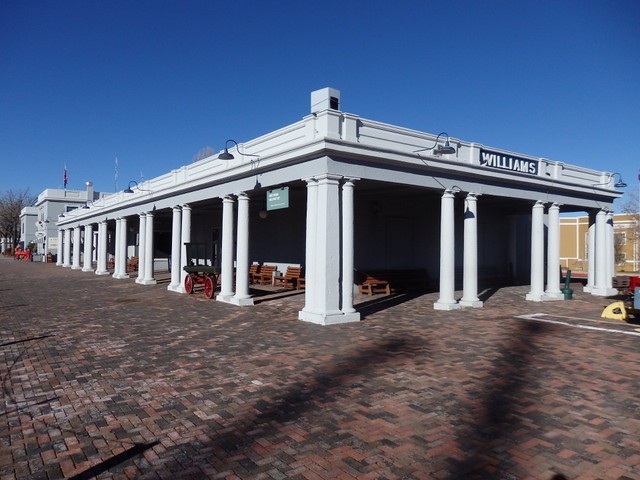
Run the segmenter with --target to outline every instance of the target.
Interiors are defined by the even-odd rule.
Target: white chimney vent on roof
[[[311,113],[315,113],[321,111],[329,109],[336,110],[340,110],[340,92],[339,90],[327,87],[322,89],[311,92]]]

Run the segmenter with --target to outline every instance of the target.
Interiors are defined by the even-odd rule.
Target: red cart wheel
[[[205,297],[209,299],[213,298],[215,289],[215,283],[212,277],[210,276],[206,276],[204,280],[204,291]]]
[[[192,294],[193,293],[194,285],[192,274],[188,274],[185,278],[184,283],[185,292],[188,294]]]

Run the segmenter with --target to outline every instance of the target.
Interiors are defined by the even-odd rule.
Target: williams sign
[[[480,152],[480,165],[487,167],[506,170],[534,175],[537,175],[539,170],[539,164],[538,160],[526,159],[492,151],[481,149]]]

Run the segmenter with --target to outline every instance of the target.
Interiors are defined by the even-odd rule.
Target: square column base
[[[592,285],[585,285],[583,288],[583,292],[590,293],[592,291],[593,287]]]
[[[530,292],[526,294],[525,299],[528,301],[534,301],[539,302],[543,301],[544,293],[542,292],[537,293],[533,292]]]
[[[78,265],[79,266],[75,266],[75,265],[70,268],[73,270],[81,270],[82,268],[82,267]]]
[[[618,294],[618,290],[617,289],[604,287],[604,288],[597,287],[593,287],[591,290],[590,294],[597,296],[613,296]]]
[[[462,307],[478,308],[482,308],[483,306],[483,302],[479,300],[467,300],[461,299],[458,304]]]
[[[157,281],[154,279],[144,279],[139,282],[135,282],[144,285],[152,285],[157,284]]]
[[[239,306],[250,306],[254,305],[254,302],[253,297],[238,297],[234,296],[229,299],[228,298],[228,303]]]
[[[100,271],[96,270],[95,273],[97,275],[109,275],[110,273],[110,272],[106,270],[102,271]]]
[[[565,295],[561,292],[552,292],[554,293],[549,292],[545,292],[542,299],[544,301],[554,301],[563,300]]]
[[[444,302],[438,301],[434,303],[434,309],[437,310],[447,311],[460,309],[461,305],[457,302]]]
[[[183,288],[182,285],[171,285],[171,284],[167,286],[167,290],[170,291],[172,291],[178,293],[186,293]]]
[[[126,274],[112,274],[113,278],[120,279],[125,279],[129,278],[129,275],[125,273]]]
[[[92,268],[82,268],[82,271],[85,272],[92,272],[95,270]]]
[[[361,319],[359,312],[347,313],[340,312],[330,313],[314,313],[303,310],[299,312],[298,318],[303,321],[321,325],[330,325],[346,323],[359,322]]]

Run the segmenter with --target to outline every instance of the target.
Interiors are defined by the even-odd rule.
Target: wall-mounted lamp
[[[128,186],[124,191],[124,193],[134,193],[131,187],[134,185],[137,187],[138,187],[138,183],[135,181],[130,181]]]
[[[609,179],[610,178],[609,182],[594,184],[594,186],[605,185],[609,185],[610,181],[615,178],[616,174],[617,175],[619,180],[614,184],[614,188],[626,188],[627,184],[622,180],[621,175],[620,173],[614,173],[610,175]]]
[[[442,132],[437,135],[434,146],[413,151],[418,152],[428,150],[433,150],[433,153],[437,155],[452,154],[456,153],[456,149],[450,145],[448,133]],[[447,137],[444,145],[439,145],[438,141],[441,136]]]
[[[124,191],[124,193],[127,193],[130,194],[135,192],[131,188],[133,184],[137,189],[138,191],[151,192],[150,190],[141,189],[137,181],[130,181],[128,186]]]
[[[230,142],[234,144],[235,144],[237,151],[243,156],[249,156],[258,157],[259,159],[259,155],[253,154],[244,153],[240,152],[238,143],[235,141],[230,139],[225,142],[224,152],[218,155],[218,159],[223,160],[231,160],[235,158],[233,154],[229,153],[228,148],[228,146]]]
[[[220,154],[219,153],[218,159],[223,160],[231,160],[235,158],[232,154],[228,152],[228,145],[231,141],[239,151],[239,147],[237,143],[233,140],[227,140],[225,143],[224,152]]]

